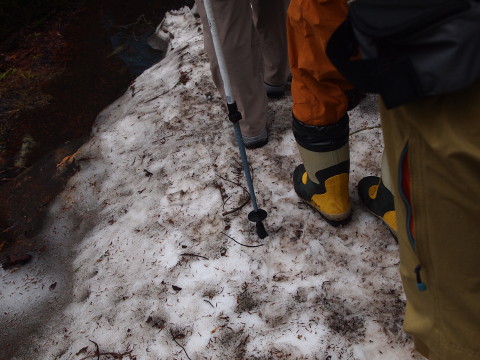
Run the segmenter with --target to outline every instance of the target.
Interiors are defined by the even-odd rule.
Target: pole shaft
[[[223,52],[212,6],[210,0],[204,0],[205,9],[212,37],[215,52],[222,80],[227,103],[229,110],[229,117],[233,124],[237,145],[241,156],[244,173],[250,195],[253,210],[249,215],[249,220],[256,222],[257,233],[262,240],[268,235],[262,222],[265,218],[267,214],[264,210],[258,208],[257,202],[254,189],[247,157],[239,123],[241,116],[237,109],[233,96],[230,80]]]
[[[204,4],[211,33],[216,56],[222,80],[227,103],[229,104],[233,104],[233,92],[232,94],[230,79],[227,71],[225,57],[224,59],[223,49],[220,42],[220,39],[211,2],[210,0],[204,0]]]
[[[249,191],[251,199],[252,204],[254,211],[258,211],[258,207],[252,180],[247,158],[244,146],[243,147],[243,141],[240,128],[238,122],[234,123],[234,128],[237,144],[242,144],[238,146],[242,161],[244,173]]]

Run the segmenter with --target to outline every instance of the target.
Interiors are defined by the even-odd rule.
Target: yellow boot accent
[[[342,173],[326,180],[325,182],[326,194],[316,194],[312,196],[312,205],[328,219],[333,220],[344,219],[347,214],[349,214],[351,208],[350,204],[348,187],[349,183],[349,175],[346,173]]]
[[[387,211],[383,216],[383,221],[389,226],[391,230],[395,232],[396,235],[397,229],[396,212],[394,211]]]
[[[349,197],[349,152],[348,143],[337,150],[322,152],[317,152],[308,150],[297,144],[303,163],[295,168],[293,175],[293,182],[295,191],[300,198],[314,208],[331,225],[336,227],[346,225],[351,219],[351,209]]]
[[[307,184],[308,180],[308,174],[306,171],[302,176],[302,182],[305,186]]]
[[[368,190],[368,194],[370,198],[371,199],[375,199],[377,197],[378,189],[378,185],[375,185],[371,186]]]
[[[358,192],[360,199],[366,206],[369,211],[376,216],[382,219],[383,221],[389,228],[395,238],[397,229],[396,216],[394,205],[394,199],[392,193],[385,185],[380,177],[372,176],[368,176],[362,179],[361,179],[358,185]]]

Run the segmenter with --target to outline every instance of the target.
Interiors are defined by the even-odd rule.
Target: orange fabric
[[[288,9],[287,28],[290,66],[292,74],[292,80],[291,89],[293,101],[292,111],[296,118],[307,125],[322,126],[336,123],[346,112],[348,101],[344,92],[352,88],[349,84],[331,63],[325,53],[326,44],[334,31],[346,18],[348,10],[347,0],[292,0]]]

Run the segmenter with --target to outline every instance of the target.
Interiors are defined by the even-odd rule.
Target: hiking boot
[[[292,125],[293,132],[303,163],[295,169],[293,176],[294,188],[299,197],[317,210],[328,223],[334,226],[344,225],[350,221],[351,215],[351,209],[349,195],[349,170],[350,166],[348,136],[348,115],[344,115],[339,121],[333,124],[322,126],[313,126],[302,123],[294,117]]]
[[[293,174],[293,178],[294,188],[298,196],[305,202],[317,210],[324,219],[331,225],[335,227],[342,225],[346,225],[351,219],[351,209],[348,192],[348,173],[343,173],[331,176],[322,183],[316,183],[310,180],[309,176],[303,164],[297,166]]]
[[[285,84],[276,86],[268,84],[264,82],[264,86],[266,93],[269,98],[280,98],[284,96],[285,94]]]
[[[381,178],[376,176],[369,176],[360,180],[358,184],[358,193],[361,200],[370,212],[382,220],[387,226],[396,240],[397,238],[397,226],[393,195],[390,191],[384,184]]]
[[[266,129],[259,134],[260,135],[252,136],[248,136],[242,135],[242,137],[245,148],[250,149],[254,149],[262,147],[268,143],[268,134]]]

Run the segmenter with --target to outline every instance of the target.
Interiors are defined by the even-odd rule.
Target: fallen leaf
[[[222,328],[222,326],[218,326],[210,332],[212,333],[210,334],[213,334],[218,330],[221,328]]]
[[[78,155],[78,151],[73,154],[74,155],[67,156],[62,159],[60,163],[57,164],[57,169],[63,167],[68,166],[75,162],[76,160],[76,156]]]

